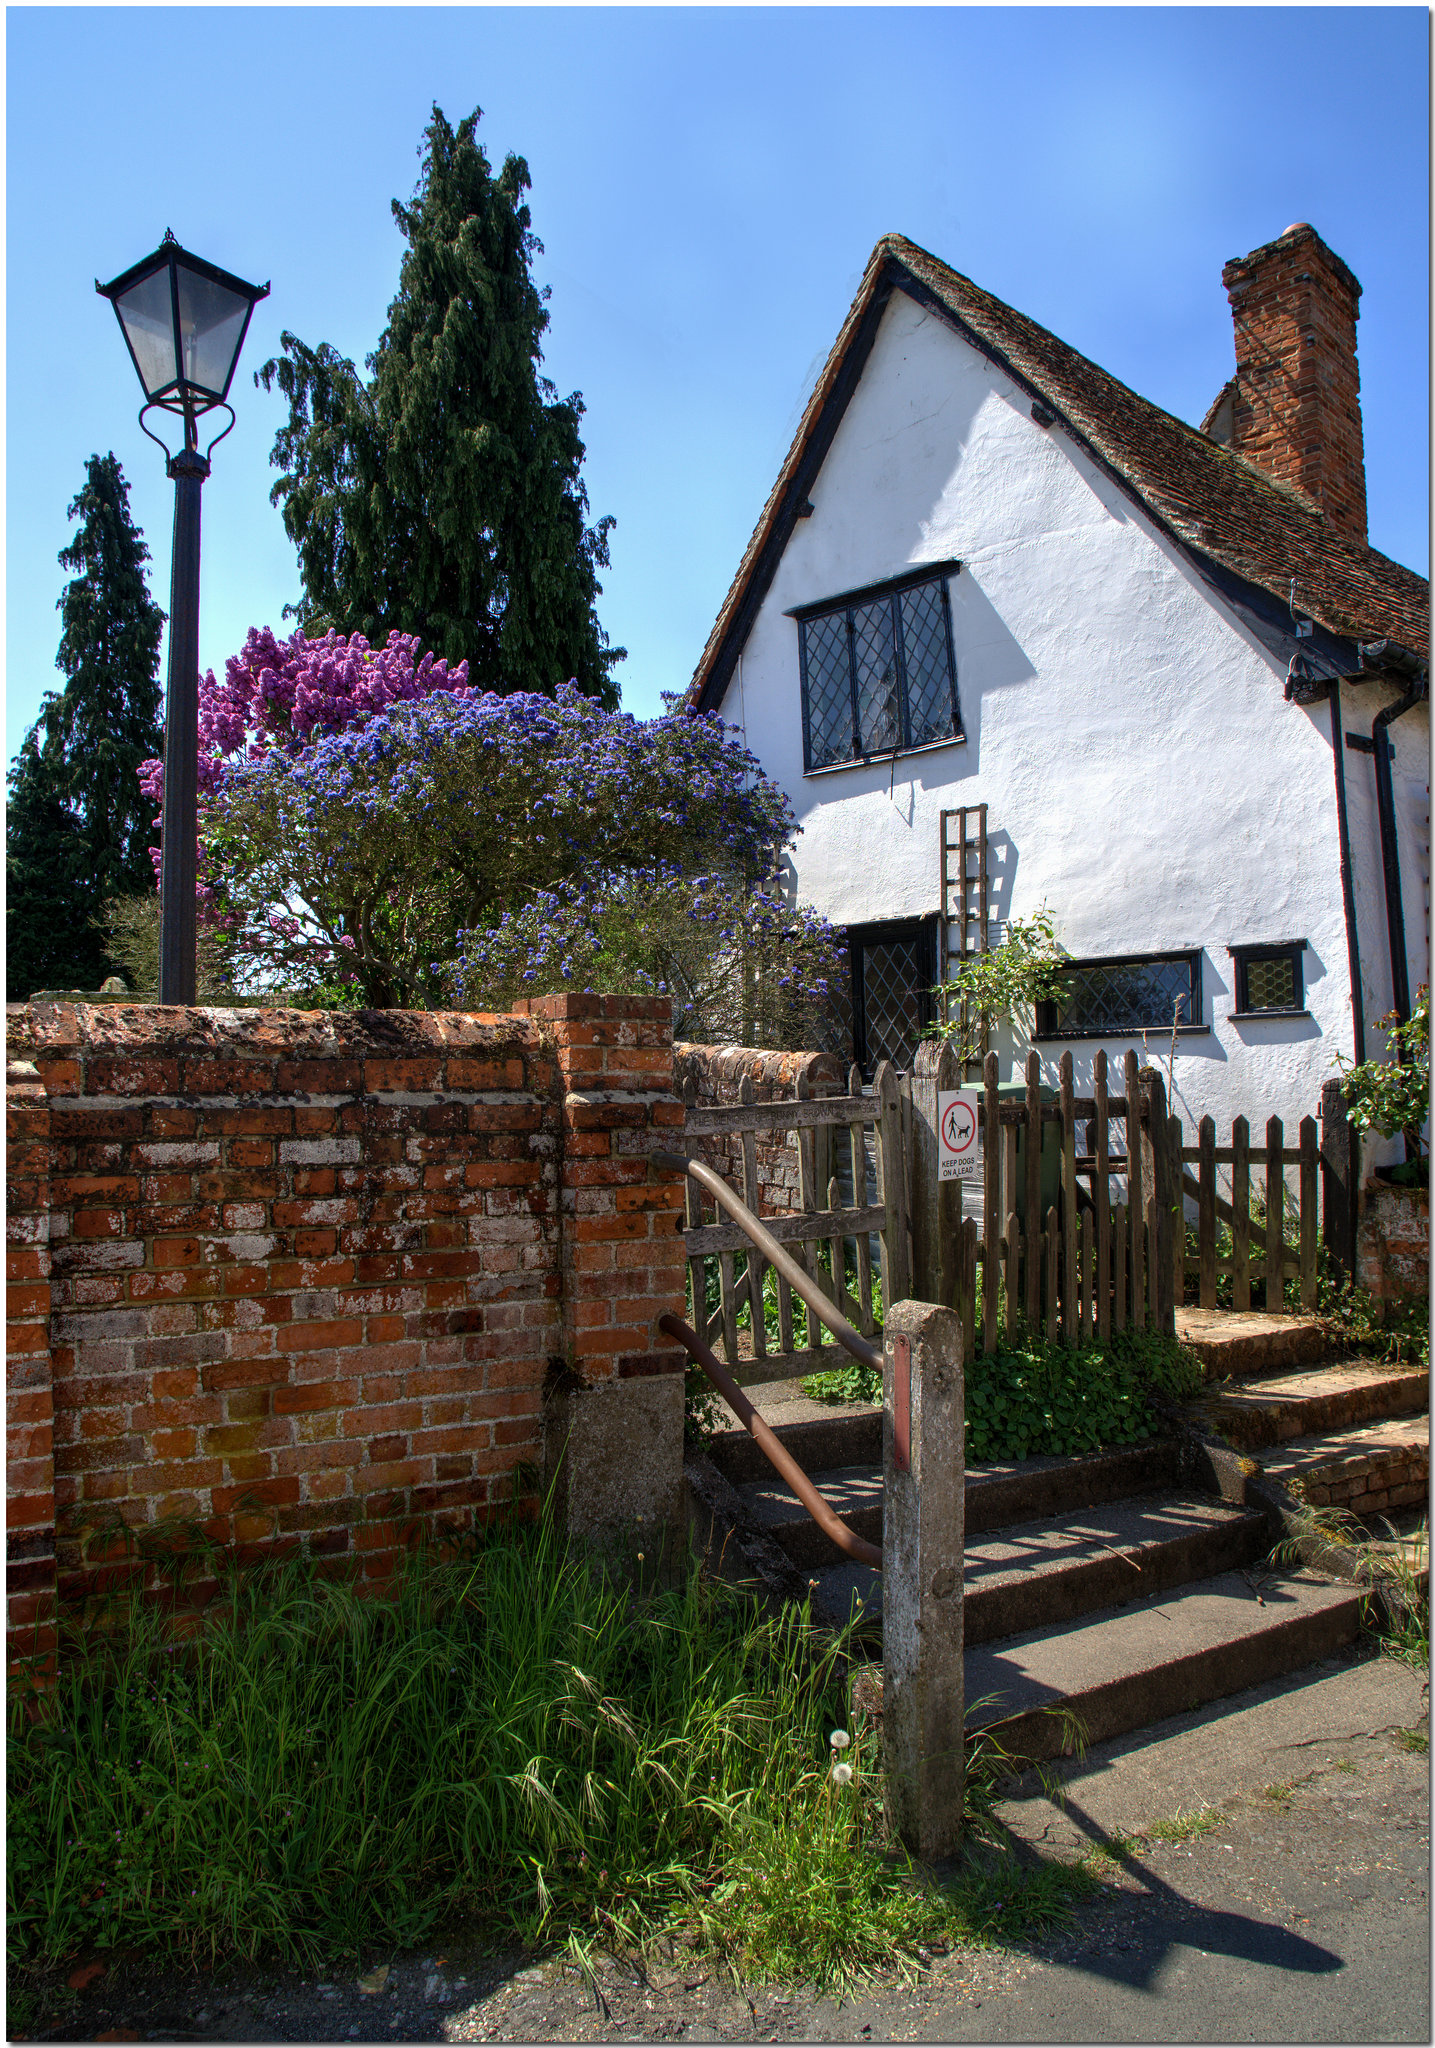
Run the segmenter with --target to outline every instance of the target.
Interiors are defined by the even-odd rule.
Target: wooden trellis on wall
[[[967,961],[989,951],[991,922],[986,803],[940,812],[940,894],[939,979],[943,986],[942,1007],[944,1023],[950,1023],[951,997],[945,988]],[[974,1020],[960,997],[958,1021],[965,1043]],[[989,1048],[989,1021],[982,1017],[979,1053],[984,1056]],[[982,1074],[982,1056],[968,1063],[967,1073]]]

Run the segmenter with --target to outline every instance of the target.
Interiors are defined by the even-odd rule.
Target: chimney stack
[[[1225,265],[1222,275],[1233,311],[1237,375],[1208,415],[1208,431],[1284,482],[1294,485],[1315,503],[1335,531],[1356,544],[1367,545],[1367,511],[1356,333],[1361,286],[1349,269],[1306,222],[1290,225],[1277,240]]]

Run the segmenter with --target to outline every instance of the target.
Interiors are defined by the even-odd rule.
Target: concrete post
[[[960,1842],[964,1775],[963,1591],[965,1457],[962,1324],[952,1309],[909,1299],[888,1309],[884,1332],[883,1507],[883,1730],[889,1824],[913,1853],[927,1862],[952,1854]]]
[[[914,1148],[912,1229],[913,1255],[912,1293],[917,1300],[952,1305],[955,1301],[955,1269],[962,1204],[961,1182],[939,1182],[938,1093],[961,1086],[957,1059],[949,1041],[924,1040],[917,1046],[912,1077],[913,1141]]]

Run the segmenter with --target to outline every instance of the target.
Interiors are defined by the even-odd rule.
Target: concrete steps
[[[1429,1381],[1425,1370],[1399,1369],[1357,1360],[1302,1372],[1250,1380],[1239,1386],[1223,1388],[1200,1404],[1201,1412],[1233,1445],[1255,1451],[1293,1439],[1343,1431],[1389,1417],[1419,1415],[1428,1411]]]
[[[1267,1562],[1296,1505],[1345,1507],[1377,1537],[1418,1522],[1429,1484],[1428,1374],[1357,1359],[1328,1359],[1329,1334],[1311,1318],[1229,1314],[1181,1310],[1182,1335],[1201,1353],[1211,1387],[1189,1412],[1193,1425],[1215,1430],[1241,1453],[1219,1475],[1194,1438],[1164,1440],[1088,1457],[968,1468],[963,1603],[969,1731],[992,1725],[1011,1750],[1039,1760],[1057,1754],[1065,1737],[1054,1707],[1078,1713],[1092,1742],[1127,1732],[1326,1658],[1359,1636],[1366,1612],[1355,1552],[1333,1567],[1303,1546],[1312,1563],[1275,1570]],[[712,1438],[708,1451],[739,1519],[775,1567],[766,1577],[835,1625],[855,1622],[858,1643],[881,1656],[882,1575],[844,1559],[781,1482],[747,1432],[735,1427]],[[781,1440],[855,1533],[882,1542],[881,1413],[876,1407],[823,1408],[786,1383],[756,1392],[761,1410]],[[880,1664],[861,1671],[853,1698],[880,1713]],[[1286,1493],[1268,1487],[1238,1497],[1257,1472]],[[1204,1484],[1233,1494],[1222,1500],[1197,1489]]]
[[[1397,1415],[1365,1426],[1292,1438],[1261,1458],[1262,1472],[1294,1491],[1311,1507],[1342,1507],[1361,1520],[1371,1516],[1392,1516],[1429,1499],[1429,1413]]]
[[[971,1650],[965,1660],[968,1730],[997,1729],[1004,1746],[1037,1762],[1061,1754],[1064,1736],[1052,1708],[1068,1708],[1080,1716],[1088,1741],[1096,1742],[1243,1690],[1330,1655],[1358,1637],[1362,1623],[1362,1592],[1300,1571],[1269,1576],[1226,1572],[1190,1585],[1174,1597],[1166,1595],[1072,1625],[1036,1630]]]

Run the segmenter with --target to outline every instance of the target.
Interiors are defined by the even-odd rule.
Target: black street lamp
[[[183,250],[168,230],[159,249],[96,292],[112,302],[146,398],[138,423],[167,455],[167,473],[176,485],[166,710],[161,880],[160,1004],[193,1004],[196,992],[196,882],[198,659],[201,488],[210,471],[209,454],[235,423],[227,395],[254,304],[268,295],[270,286],[256,287]],[[145,424],[145,415],[156,407],[183,417],[183,446],[175,455]],[[218,408],[229,412],[229,425],[199,453],[197,420]]]

